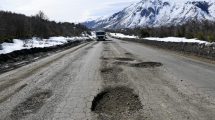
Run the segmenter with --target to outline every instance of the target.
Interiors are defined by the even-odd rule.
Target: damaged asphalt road
[[[0,120],[213,120],[215,116],[215,65],[203,62],[182,56],[175,53],[146,46],[136,43],[126,42],[115,39],[109,38],[109,41],[96,42],[96,41],[82,44],[72,48],[38,60],[27,65],[0,75]]]

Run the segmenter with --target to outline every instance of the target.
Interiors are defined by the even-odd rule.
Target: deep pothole
[[[92,103],[91,110],[96,113],[102,115],[102,114],[104,115],[105,114],[112,117],[117,116],[121,115],[119,114],[131,113],[131,115],[134,111],[134,113],[142,109],[142,105],[139,99],[138,95],[134,94],[134,92],[132,89],[125,87],[117,87],[115,88],[109,88],[98,94],[94,99]]]
[[[33,95],[26,99],[27,100],[23,102],[18,105],[13,109],[11,114],[10,117],[11,119],[16,120],[28,115],[36,112],[45,104],[46,100],[52,96],[52,92],[49,90],[41,92],[40,92]]]

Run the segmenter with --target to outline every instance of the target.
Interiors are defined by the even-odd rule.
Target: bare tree
[[[43,11],[40,10],[36,15],[36,17],[44,20],[48,20],[48,18]]]

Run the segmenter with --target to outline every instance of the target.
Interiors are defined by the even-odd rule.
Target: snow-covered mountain
[[[127,7],[121,11],[114,14],[112,16],[101,19],[85,22],[84,24],[90,28],[125,28],[144,27],[148,26],[149,27],[153,27],[165,25],[171,25],[182,24],[189,20],[208,20],[215,21],[215,0],[143,0],[141,1],[133,4]]]

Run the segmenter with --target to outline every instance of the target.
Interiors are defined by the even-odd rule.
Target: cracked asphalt
[[[215,65],[191,58],[172,52],[146,46],[136,43],[127,42],[111,38],[107,41],[95,41],[83,44],[50,56],[27,65],[0,75],[0,120],[214,120],[215,116]],[[93,107],[96,111],[92,111],[92,103]]]

